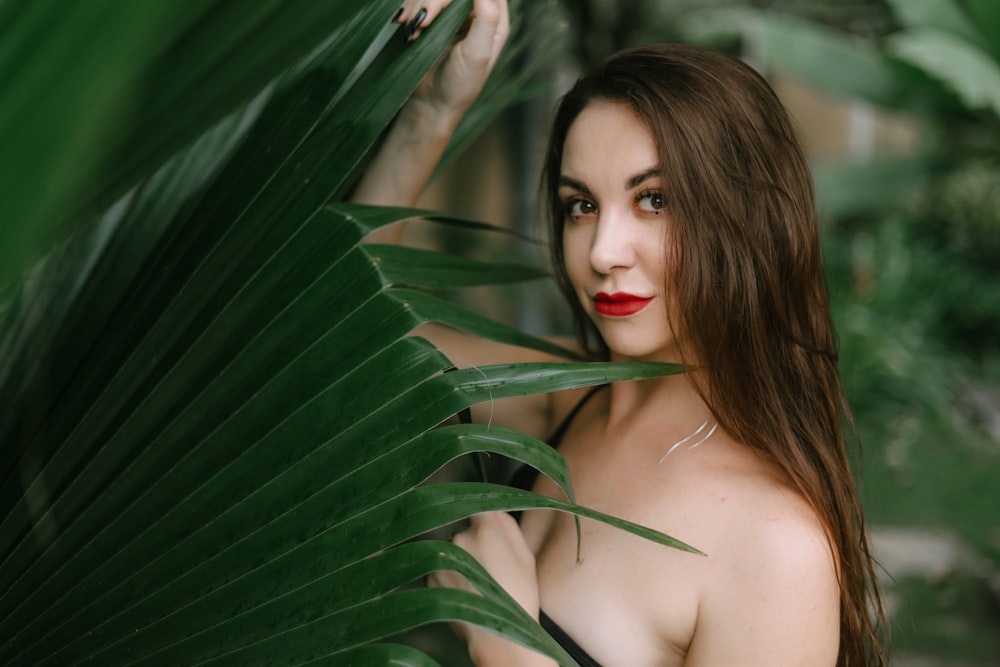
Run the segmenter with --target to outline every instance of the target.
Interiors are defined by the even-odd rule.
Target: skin
[[[834,563],[822,528],[811,509],[770,464],[720,430],[698,448],[680,447],[657,465],[670,446],[692,432],[711,415],[689,374],[645,381],[617,383],[595,395],[577,415],[561,446],[580,503],[654,528],[690,543],[709,555],[698,556],[663,547],[594,522],[583,522],[582,558],[577,561],[573,518],[546,510],[526,512],[520,526],[505,512],[473,516],[470,528],[454,537],[536,620],[541,607],[602,664],[609,666],[835,665],[838,639],[838,589]],[[679,360],[680,340],[667,322],[679,306],[666,285],[670,244],[669,188],[655,173],[658,155],[649,131],[626,106],[596,101],[582,111],[567,135],[559,193],[569,215],[564,242],[568,273],[582,304],[609,345],[613,359]],[[454,127],[480,90],[508,33],[505,1],[476,0],[470,31],[416,92],[354,195],[358,203],[412,205],[426,183]],[[587,390],[510,399],[478,407],[473,416],[546,438]],[[535,352],[474,339],[442,327],[426,326],[416,332],[434,342],[459,366],[528,361],[560,361]],[[553,661],[474,626],[457,625],[477,666],[554,665]],[[604,317],[594,308],[594,293],[627,292],[652,299],[644,309],[627,317]],[[401,24],[421,6],[428,8],[425,31],[447,2],[405,2]],[[460,575],[443,571],[428,577],[428,585],[472,589]],[[562,494],[547,478],[540,477],[534,491],[557,498]],[[398,238],[399,228],[378,240]]]
[[[506,41],[509,31],[509,17],[506,0],[475,0],[468,32],[423,79],[400,114],[366,174],[355,190],[353,201],[405,206],[414,204],[427,184],[456,126],[480,92]],[[397,23],[405,25],[415,16],[418,6],[427,10],[427,16],[412,36],[414,40],[430,26],[450,0],[409,1],[402,3]],[[371,239],[380,242],[399,242],[403,226],[394,226]]]
[[[598,101],[585,109],[570,129],[564,153],[559,196],[568,212],[563,244],[568,274],[585,311],[595,323],[617,359],[636,359],[681,362],[674,334],[667,324],[669,312],[676,308],[673,299],[663,290],[666,278],[665,245],[670,243],[668,211],[664,208],[666,195],[657,173],[658,160],[652,137],[645,127],[626,107]],[[611,294],[622,292],[653,300],[640,311],[627,317],[605,316],[596,309],[593,297],[600,292]]]

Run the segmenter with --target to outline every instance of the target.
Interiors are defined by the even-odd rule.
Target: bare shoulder
[[[718,523],[713,534],[709,565],[702,583],[697,626],[688,657],[688,665],[729,664],[835,665],[839,641],[839,589],[835,560],[823,524],[809,503],[766,462],[719,472],[730,499],[717,514]]]
[[[767,463],[757,467],[729,475],[727,486],[737,502],[732,504],[731,515],[727,517],[727,533],[734,547],[739,547],[739,557],[734,559],[734,566],[769,572],[775,577],[792,576],[802,568],[833,571],[834,564],[832,554],[823,524],[812,507],[800,493]]]

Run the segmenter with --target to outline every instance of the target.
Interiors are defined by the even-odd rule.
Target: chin
[[[679,351],[673,346],[667,347],[644,345],[628,341],[610,341],[606,339],[612,359],[642,361],[655,361],[675,363],[681,363]]]

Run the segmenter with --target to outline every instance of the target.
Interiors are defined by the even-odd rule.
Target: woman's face
[[[562,158],[558,192],[565,214],[563,245],[567,274],[583,307],[594,322],[615,358],[680,361],[675,337],[669,325],[676,310],[675,296],[665,291],[667,246],[670,217],[666,205],[665,184],[661,182],[658,153],[651,132],[630,108],[618,103],[597,100],[586,106],[569,128]]]

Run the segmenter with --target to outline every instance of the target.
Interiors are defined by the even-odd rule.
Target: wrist
[[[405,130],[409,137],[423,141],[449,141],[464,114],[451,109],[437,110],[430,105],[411,100],[400,112],[396,120],[396,124]]]
[[[351,200],[357,203],[378,205],[411,207],[416,204],[449,142],[457,123],[444,114],[436,116],[423,109],[416,109],[411,101],[403,108],[371,164],[352,195]]]

